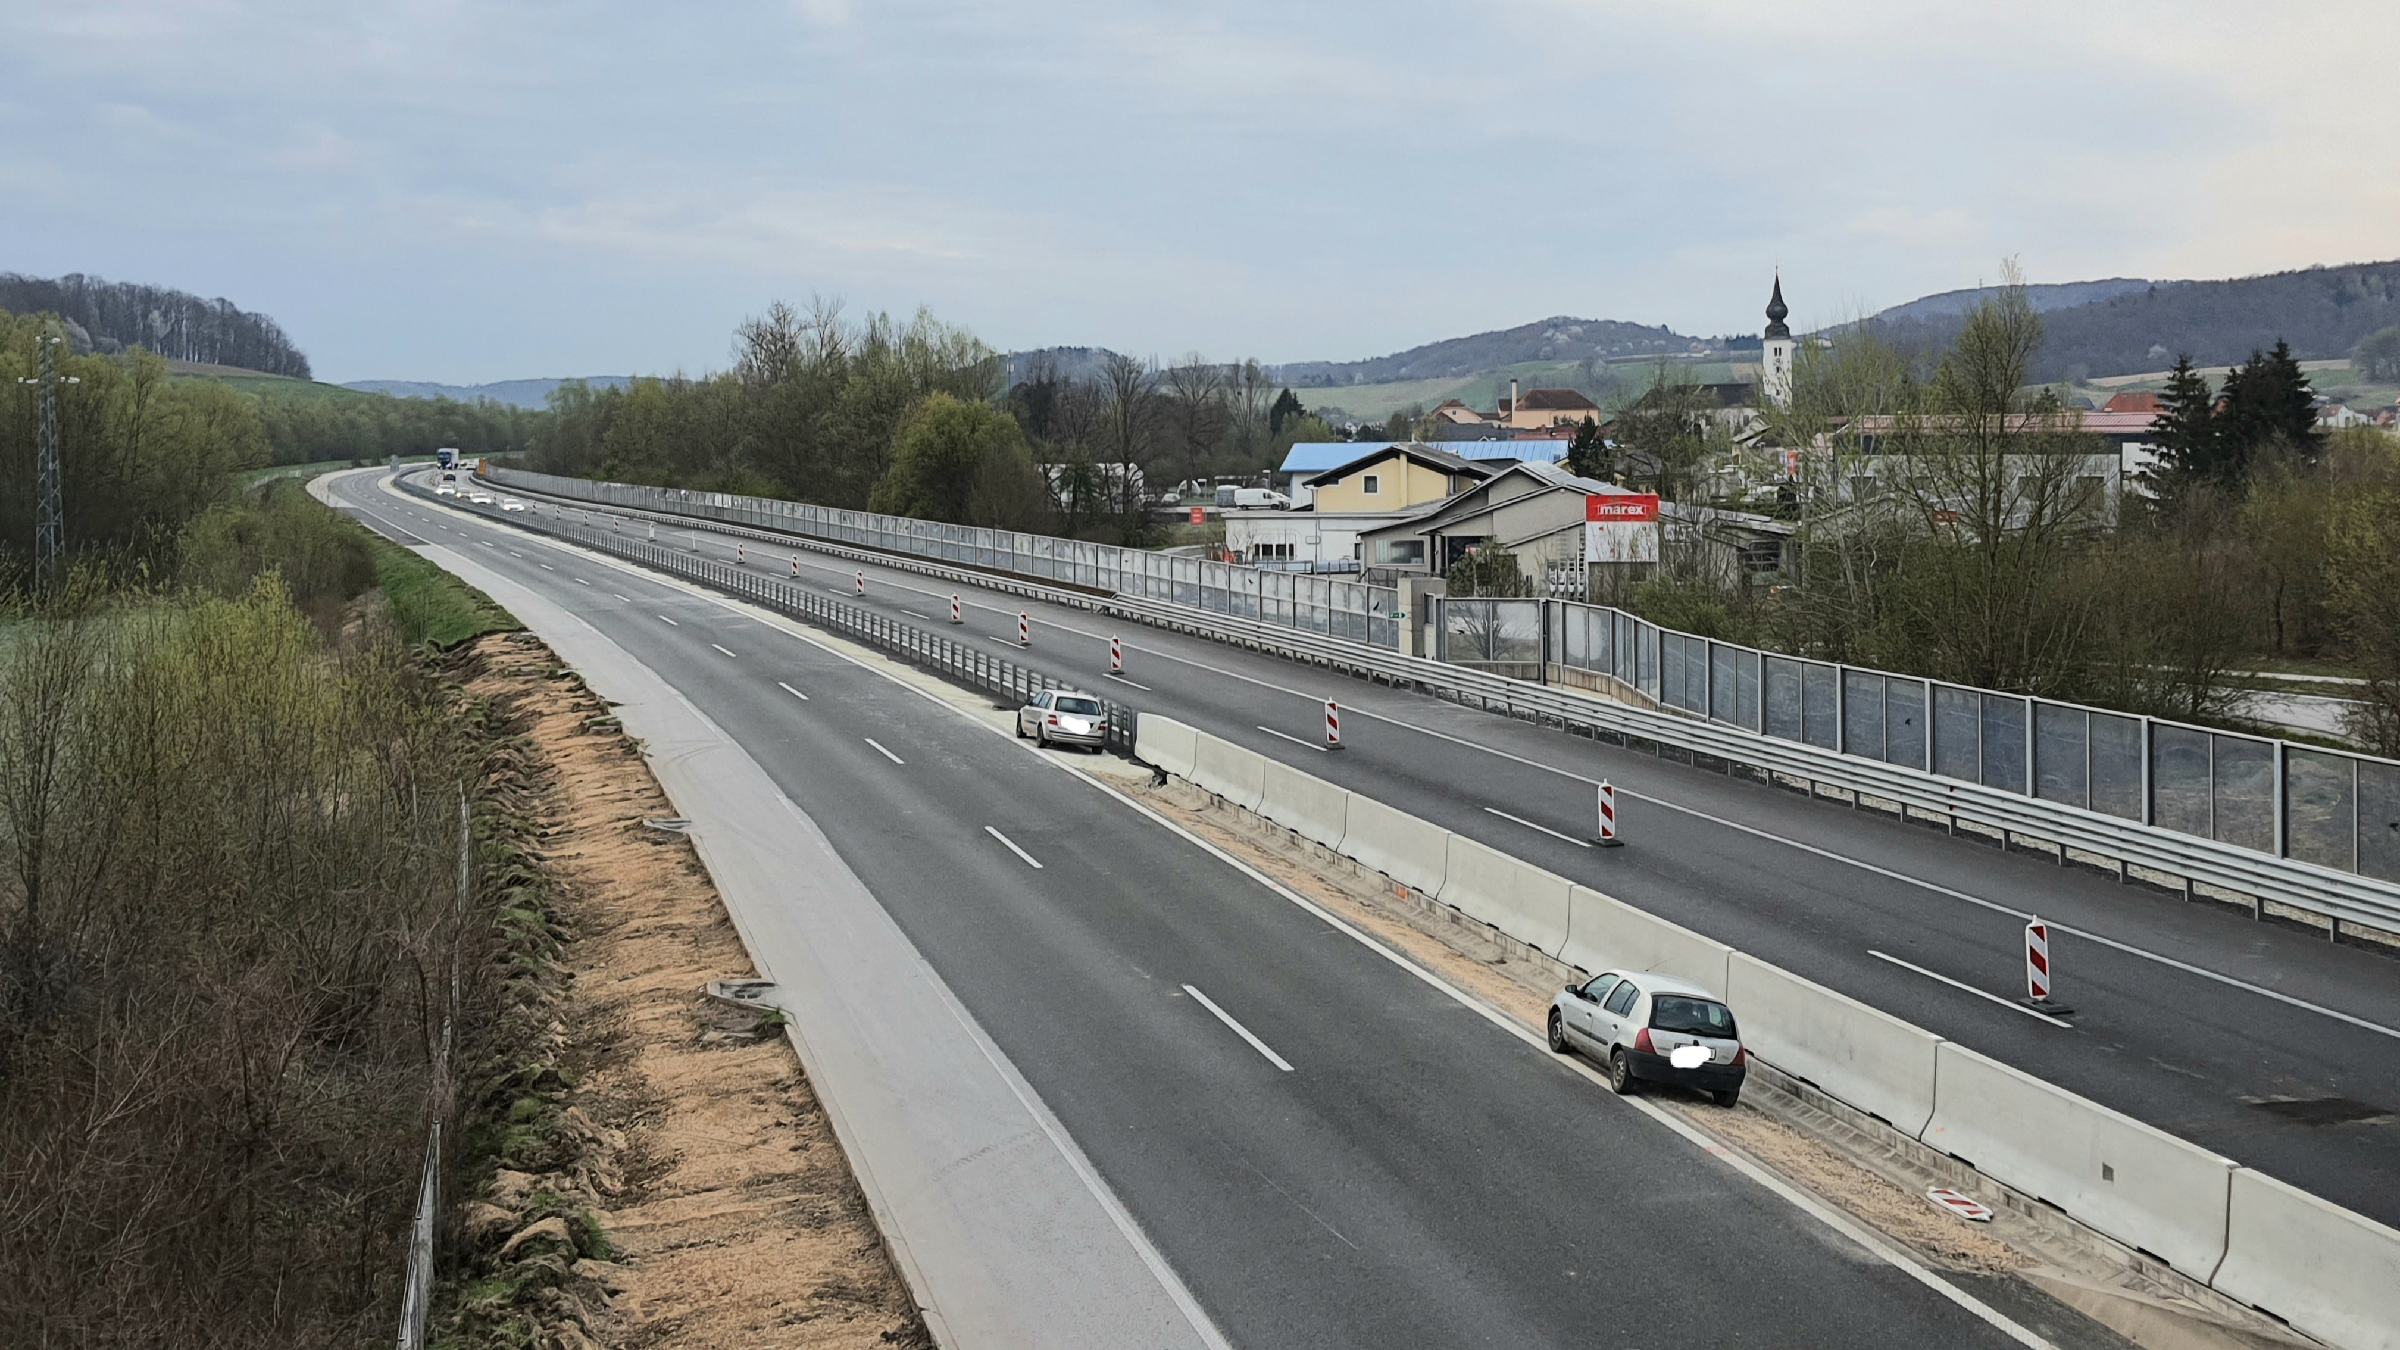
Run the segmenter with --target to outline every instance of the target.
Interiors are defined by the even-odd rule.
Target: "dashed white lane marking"
[[[736,654],[721,645],[713,643],[708,644],[713,648],[729,658],[736,658]]]
[[[895,765],[904,765],[905,761],[875,739],[871,737],[862,737],[864,741]]]
[[[2033,1009],[2017,1004],[1999,996],[1877,950],[1869,949],[1869,955],[1943,984],[1987,1000],[1998,1005],[2061,1028],[2072,1029],[2072,1024]]]
[[[1131,680],[1120,674],[1112,672],[1105,672],[1103,677],[1145,692],[1152,692],[1151,687]]]
[[[996,828],[986,824],[984,831],[1002,844],[1029,866],[1038,870],[1043,869],[1043,864],[1037,860]]]
[[[778,681],[778,686],[802,701],[809,701],[809,696],[787,683]]]
[[[1326,751],[1326,747],[1259,724],[1257,730],[1299,746],[1320,752]]]
[[[676,621],[667,616],[661,614],[656,616],[670,626],[680,626]]]
[[[1587,848],[1592,847],[1588,841],[1575,838],[1558,831],[1493,807],[1486,806],[1481,808],[1488,813],[1516,824],[1545,834],[1576,846]]]
[[[1182,989],[1281,1071],[1293,1072],[1293,1066],[1239,1022],[1192,985],[1184,984]]]

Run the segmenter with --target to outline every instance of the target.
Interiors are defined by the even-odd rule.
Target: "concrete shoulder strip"
[[[1913,1137],[1922,1135],[1935,1109],[1937,1035],[1738,951],[1728,957],[1726,998],[1738,1012],[1745,1043],[1768,1063],[1811,1082],[1824,1092],[1877,1116]]]
[[[2220,1292],[2273,1312],[2297,1328],[2344,1350],[2400,1350],[2400,1232],[2248,1169],[2238,1169],[2231,1177],[2228,1248],[2214,1284]]]
[[[695,840],[761,973],[776,982],[793,1019],[794,1039],[878,1221],[941,1344],[950,1347],[1222,1347],[1225,1342],[1057,1121],[825,839],[743,749],[657,676],[579,618],[447,549],[427,554],[483,589],[545,639],[599,694],[617,704],[680,813],[695,821]]]
[[[2012,1187],[2048,1201],[2109,1236],[2158,1257],[2186,1275],[2205,1281],[2214,1275],[2227,1250],[2227,1213],[2234,1162],[1945,1040],[1937,1048],[1936,1107],[1922,1139]]]

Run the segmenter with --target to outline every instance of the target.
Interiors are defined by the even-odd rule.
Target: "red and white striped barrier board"
[[[1110,639],[1110,673],[1121,674],[1124,668],[1121,641],[1113,635]]]
[[[746,566],[746,544],[741,543],[737,543],[737,566]]]
[[[1597,786],[1597,801],[1598,835],[1595,842],[1601,847],[1615,847],[1623,845],[1617,831],[1615,789],[1610,782],[1603,780]]]
[[[960,597],[954,594],[951,599],[950,610],[950,622],[954,624],[963,624],[962,609]]]
[[[1937,1207],[1960,1218],[1974,1222],[1989,1223],[1993,1217],[1993,1212],[1989,1207],[1962,1193],[1949,1188],[1935,1187],[1926,1191],[1926,1198]]]
[[[1030,630],[1029,615],[1020,611],[1018,624],[1019,640],[1020,646],[1030,646]]]
[[[863,596],[865,593],[865,584],[863,571],[860,571],[855,574],[855,591],[857,595]]]
[[[791,576],[796,579],[800,576],[801,565],[798,558],[795,555],[790,561],[790,566]]]
[[[1339,709],[1337,701],[1328,699],[1325,703],[1325,726],[1326,744],[1328,749],[1339,749],[1342,745]]]
[[[2048,1002],[2052,989],[2052,971],[2049,948],[2048,926],[2036,917],[2025,925],[2026,951],[2026,975],[2029,1001]]]

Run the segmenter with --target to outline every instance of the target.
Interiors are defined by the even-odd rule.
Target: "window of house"
[[[1294,545],[1290,543],[1261,543],[1254,546],[1253,553],[1254,558],[1260,560],[1288,560],[1294,557]]]
[[[1379,562],[1396,565],[1422,565],[1425,560],[1425,541],[1420,539],[1378,541],[1377,549]]]
[[[1367,495],[1380,495],[1380,475],[1371,473],[1362,476],[1362,492]]]

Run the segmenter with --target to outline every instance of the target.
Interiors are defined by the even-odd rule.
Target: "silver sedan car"
[[[1549,1048],[1562,1054],[1580,1050],[1604,1062],[1613,1091],[1627,1095],[1644,1082],[1675,1084],[1707,1092],[1719,1106],[1735,1106],[1746,1075],[1747,1057],[1731,1009],[1720,998],[1697,985],[1653,972],[1609,972],[1567,987],[1556,997],[1546,1020]]]
[[[1066,690],[1044,690],[1018,711],[1016,733],[1020,739],[1029,737],[1042,745],[1056,744],[1082,746],[1098,751],[1104,748],[1106,740],[1106,712],[1102,701],[1092,695]]]

